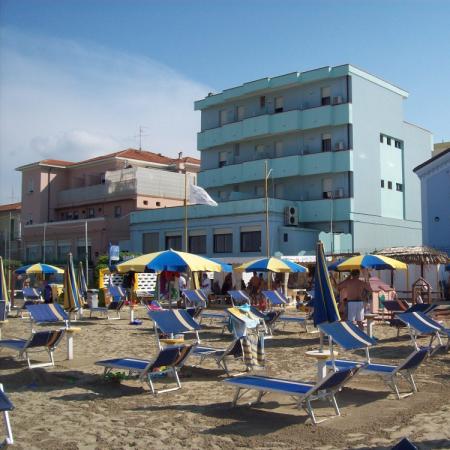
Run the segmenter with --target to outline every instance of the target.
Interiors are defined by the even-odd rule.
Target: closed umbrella
[[[0,300],[6,301],[6,305],[8,305],[9,301],[9,297],[8,288],[6,282],[5,272],[4,271],[3,259],[0,255]]]
[[[78,287],[76,281],[75,273],[73,263],[72,256],[69,252],[67,265],[64,277],[64,307],[67,311],[71,312],[75,312],[79,310],[81,305]]]
[[[87,298],[87,291],[88,289],[86,279],[84,273],[83,267],[83,263],[80,261],[79,265],[78,276],[78,285],[80,294],[83,298],[85,301]]]

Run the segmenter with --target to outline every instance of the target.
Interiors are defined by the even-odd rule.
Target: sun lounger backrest
[[[344,349],[347,350],[355,350],[369,347],[376,344],[376,341],[361,330],[351,322],[335,322],[331,323],[323,323],[318,325],[318,328]]]
[[[248,296],[244,291],[240,290],[232,290],[228,291],[228,293],[231,297],[232,298],[234,303],[238,305],[244,304],[246,303],[250,304],[250,300]]]
[[[434,304],[418,303],[414,305],[412,305],[408,310],[404,311],[407,313],[416,312],[421,312],[427,314],[436,308],[439,305]]]
[[[124,288],[120,286],[110,285],[109,288],[109,292],[113,300],[113,302],[118,302],[121,300],[125,300],[126,298],[126,292]]]
[[[31,337],[27,343],[26,348],[45,347],[53,348],[58,344],[61,339],[63,335],[65,330],[61,329],[59,330],[51,330],[41,331],[33,333]]]
[[[423,348],[419,350],[412,353],[398,368],[398,370],[413,370],[415,369],[425,360],[429,353],[429,349],[427,348]]]
[[[283,305],[288,303],[288,301],[284,295],[278,291],[262,291],[262,293],[266,298],[272,305]]]
[[[399,319],[404,323],[412,328],[420,334],[431,334],[435,333],[440,330],[441,326],[421,312],[413,312],[411,313],[403,313],[397,314],[398,319]]]
[[[337,371],[338,372],[333,372],[316,385],[315,386],[315,391],[326,390],[333,390],[337,389],[342,385],[350,378],[355,374],[358,369],[356,368],[348,368],[350,369],[345,369]]]
[[[204,293],[199,289],[197,290],[184,290],[182,293],[185,297],[193,306],[200,307],[206,307],[207,303],[207,299]]]
[[[41,297],[41,294],[39,290],[35,288],[31,288],[27,287],[29,288],[23,288],[22,292],[25,300],[38,299],[42,298]]]
[[[175,334],[179,333],[183,333],[191,331],[200,330],[201,326],[192,318],[186,310],[180,309],[175,309],[173,310],[164,310],[148,311],[149,316],[157,325],[160,330],[164,333],[171,333]]]
[[[63,321],[66,322],[70,319],[67,314],[61,306],[62,305],[56,304],[50,304],[26,305],[26,308],[30,315],[33,321],[37,323],[44,323],[59,322]]]

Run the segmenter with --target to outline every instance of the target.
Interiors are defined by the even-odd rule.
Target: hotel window
[[[92,218],[95,217],[95,209],[93,208],[88,208],[88,218]]]
[[[224,124],[228,123],[228,110],[222,110],[219,112],[220,118],[220,126],[224,125]]]
[[[143,200],[143,205],[146,206],[148,205],[148,200]]]
[[[288,233],[284,233],[283,236],[283,242],[288,242]]]
[[[182,239],[181,235],[171,235],[165,237],[165,248],[166,250],[170,249],[177,250],[182,250]]]
[[[282,157],[283,155],[283,142],[280,141],[275,143],[275,156],[278,157]]]
[[[277,96],[279,97],[275,97],[275,113],[278,113],[283,112],[283,97],[281,96]]]
[[[321,105],[330,105],[331,103],[331,88],[329,87],[324,87],[322,88],[321,89]]]
[[[143,236],[143,252],[146,253],[156,252],[160,250],[159,247],[159,234],[158,232],[155,232],[151,233],[144,233]]]
[[[327,152],[331,151],[331,135],[329,134],[322,134],[322,152]]]
[[[245,115],[245,107],[243,106],[238,106],[237,109],[237,119],[238,121],[242,121],[244,119]]]
[[[392,190],[392,181],[388,181],[387,186],[388,184],[388,189]]]
[[[395,148],[401,149],[401,142],[397,140],[395,140]]]
[[[74,211],[73,214],[73,218],[74,220],[78,220],[79,218],[79,213],[78,211]]]
[[[280,199],[282,199],[284,195],[284,185],[280,183],[276,183],[278,184],[275,184],[275,198]]]
[[[68,212],[66,217],[68,221],[69,220],[73,220],[73,212]]]
[[[403,190],[403,185],[400,183],[396,183],[396,191],[402,192]]]
[[[34,179],[29,179],[28,182],[28,193],[33,193],[34,191]]]
[[[227,152],[225,151],[221,151],[223,152],[219,152],[219,167],[223,167],[223,166],[227,165]]]
[[[161,202],[159,201],[157,201],[156,204],[157,207],[160,207],[161,206]]]
[[[391,143],[391,138],[389,137],[387,137],[387,145],[389,145],[390,147]]]
[[[196,254],[206,254],[206,235],[200,235],[196,236],[189,236],[189,252]]]
[[[266,97],[264,96],[260,96],[259,101],[260,104],[260,108],[265,108],[266,104]]]
[[[384,141],[384,137],[381,133],[380,135],[380,143],[383,143]]]
[[[266,156],[265,151],[265,146],[261,144],[255,146],[256,159],[260,159],[265,157]]]
[[[385,183],[384,180],[381,180],[381,188],[384,188],[385,187]]]
[[[116,217],[116,218],[121,216],[121,206],[118,205],[114,207],[114,217]]]
[[[259,186],[255,186],[254,189],[255,194],[256,198],[259,198],[264,197],[264,186],[260,185]]]
[[[240,233],[240,252],[261,252],[261,231],[244,231]]]
[[[227,233],[225,234],[214,234],[213,239],[213,249],[214,253],[230,253],[233,251],[232,248],[232,233]]]
[[[239,157],[240,153],[240,145],[241,144],[238,143],[234,144],[233,151],[235,157]]]

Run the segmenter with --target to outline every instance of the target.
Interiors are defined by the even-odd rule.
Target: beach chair
[[[25,304],[42,302],[44,301],[42,297],[40,289],[28,287],[27,288],[23,288],[22,292],[25,303]]]
[[[186,303],[186,307],[205,308],[207,307],[207,303],[208,299],[204,293],[201,289],[196,289],[198,290],[184,290],[182,291],[182,295],[185,299]]]
[[[351,322],[335,322],[331,323],[323,323],[318,325],[319,330],[329,337],[330,352],[332,359],[325,362],[328,368],[337,371],[354,367],[361,367],[360,374],[372,374],[380,376],[391,390],[395,393],[398,399],[408,396],[417,391],[417,387],[414,381],[413,372],[418,368],[428,355],[428,349],[426,348],[415,351],[397,365],[381,364],[372,362],[369,353],[369,348],[376,344],[376,340],[370,337]],[[346,351],[364,349],[366,353],[366,359],[362,361],[360,360],[337,360],[334,358],[333,345],[333,341]],[[402,395],[400,395],[396,380],[400,375],[411,385],[412,391]]]
[[[224,329],[226,326],[228,322],[228,316],[225,311],[206,310],[202,310],[198,318],[200,325],[203,321],[203,319],[206,319],[210,321],[214,322],[218,321],[220,326]]]
[[[450,342],[450,329],[446,328],[436,321],[426,315],[425,313],[416,311],[417,312],[403,313],[397,315],[398,319],[404,323],[408,328],[414,346],[418,351],[419,347],[417,340],[417,336],[430,336],[429,348],[431,356],[438,350],[442,348],[448,349]],[[441,334],[447,337],[447,345],[444,345],[442,341]],[[433,347],[433,342],[435,338],[439,343]]]
[[[56,304],[37,304],[27,305],[26,309],[30,315],[32,323],[40,324],[47,323],[56,323],[63,322],[66,328],[69,328],[69,316],[64,310],[61,305],[54,303]]]
[[[244,304],[249,304],[250,306],[251,302],[250,299],[245,291],[241,290],[232,290],[228,291],[229,296],[230,295],[233,307],[234,306],[240,306]]]
[[[0,340],[0,348],[3,347],[18,351],[18,356],[22,359],[26,357],[29,369],[30,368],[54,366],[54,360],[53,355],[54,351],[60,342],[66,330],[64,329],[57,330],[51,330],[32,332],[31,336],[28,340],[22,339],[6,339]],[[50,361],[43,363],[36,363],[32,364],[30,360],[30,352],[46,351],[48,353]]]
[[[94,364],[104,367],[104,377],[114,370],[120,370],[128,372],[129,376],[138,375],[141,382],[146,382],[154,395],[161,393],[177,390],[181,388],[181,385],[177,371],[181,368],[193,349],[194,345],[180,345],[178,346],[169,346],[161,350],[154,360],[151,361],[131,358],[122,358],[98,361]],[[166,374],[171,374],[175,380],[177,387],[156,390],[152,379],[159,379]]]
[[[124,305],[126,300],[126,292],[123,287],[119,286],[110,285],[108,289],[112,299],[111,303],[104,307],[100,307],[90,308],[90,317],[92,317],[92,313],[97,312],[106,316],[108,320],[116,320],[120,319],[120,312]],[[116,317],[110,317],[110,313],[116,314]]]
[[[7,305],[5,300],[0,300],[0,340],[2,337],[2,328],[5,323],[7,323],[7,314],[8,312]]]
[[[0,443],[0,447],[5,447],[8,445],[12,445],[14,442],[11,425],[9,418],[9,412],[13,410],[14,406],[7,396],[4,392],[3,386],[0,382],[0,410],[3,414],[4,421],[6,432],[6,438]]]
[[[299,325],[300,327],[304,329],[305,332],[309,332],[308,327],[308,320],[310,320],[306,317],[295,316],[291,316],[283,314],[282,313],[279,319],[279,322],[283,324],[283,330],[286,325],[291,324]]]
[[[336,372],[331,373],[317,384],[313,384],[262,376],[249,375],[237,376],[223,381],[237,388],[231,405],[236,406],[238,401],[248,390],[255,390],[259,392],[257,402],[261,401],[262,397],[268,393],[272,392],[284,394],[297,399],[297,408],[303,407],[314,424],[320,423],[327,419],[317,420],[311,403],[312,401],[326,399],[333,405],[335,412],[335,416],[340,416],[340,411],[334,395],[358,372],[358,367],[353,367]]]
[[[280,292],[275,290],[270,290],[265,291],[261,291],[261,292],[271,306],[272,307],[276,306],[277,307],[283,307],[289,304],[289,300]]]
[[[278,321],[282,315],[282,311],[272,311],[265,313],[261,312],[259,309],[254,306],[250,306],[250,310],[255,316],[260,318],[263,324],[268,335],[273,336],[273,331],[276,326]]]
[[[201,325],[192,318],[186,310],[182,309],[174,309],[170,310],[160,310],[148,311],[148,316],[154,323],[155,334],[159,348],[162,349],[163,345],[161,344],[170,344],[177,343],[180,341],[175,335],[183,335],[186,333],[195,333],[197,343],[200,343],[200,338],[197,332],[201,329]],[[160,336],[160,333],[169,336],[166,338]]]

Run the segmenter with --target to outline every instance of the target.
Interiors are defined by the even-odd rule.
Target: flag
[[[191,184],[190,186],[189,197],[189,203],[192,204],[202,204],[212,206],[218,206],[218,205],[202,187],[195,185]]]

